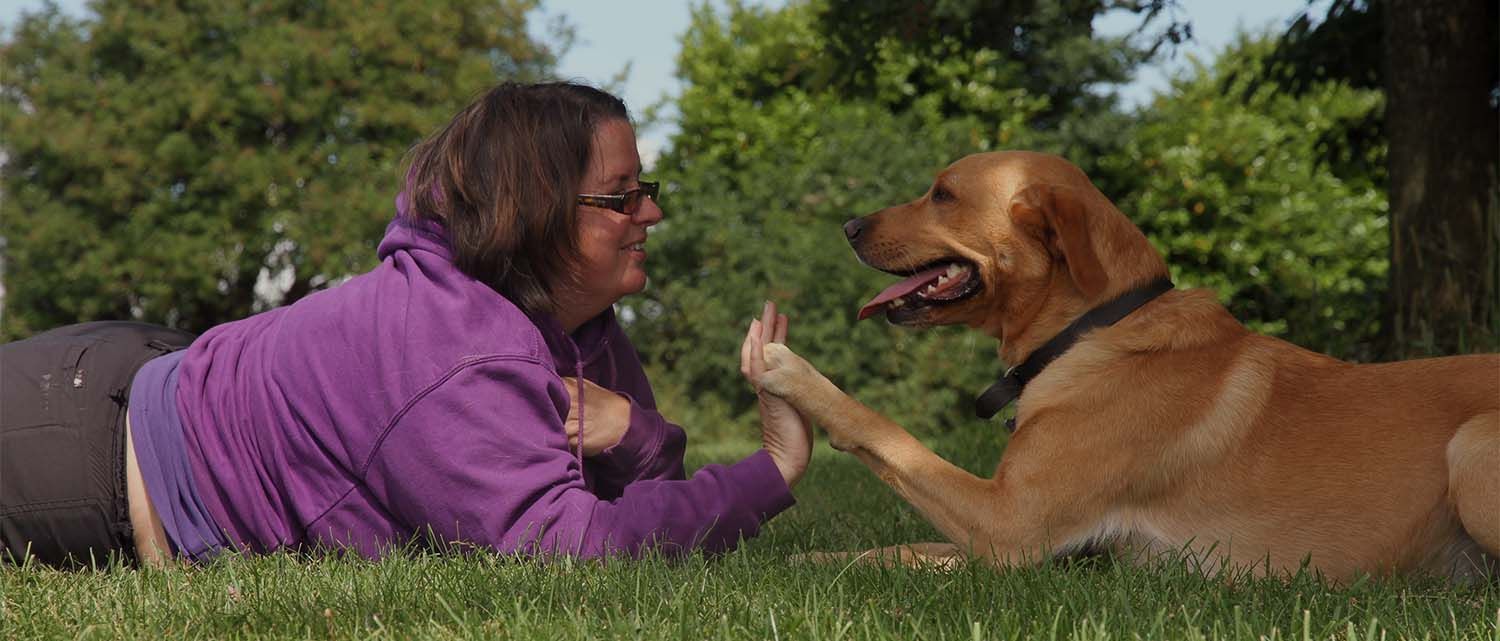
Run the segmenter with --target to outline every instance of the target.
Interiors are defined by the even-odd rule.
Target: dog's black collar
[[[1061,332],[1032,353],[1021,363],[1011,368],[995,383],[978,396],[974,405],[978,418],[989,419],[1020,396],[1026,384],[1035,377],[1049,364],[1068,350],[1082,334],[1093,329],[1112,325],[1127,316],[1141,306],[1173,288],[1170,278],[1163,277],[1141,287],[1131,290],[1112,300],[1089,311],[1074,321]],[[1015,431],[1014,418],[1005,421],[1007,430]]]

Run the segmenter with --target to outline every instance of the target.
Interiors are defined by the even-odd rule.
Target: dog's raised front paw
[[[810,364],[781,343],[767,343],[763,349],[765,370],[756,382],[761,387],[772,394],[790,399],[794,397],[797,391],[808,388],[816,379],[819,374]]]

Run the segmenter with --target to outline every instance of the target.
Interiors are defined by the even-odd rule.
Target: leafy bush
[[[1046,102],[1022,89],[958,81],[990,63],[993,53],[981,51],[943,62],[952,97],[916,100],[898,112],[878,97],[856,98],[780,80],[823,58],[827,42],[815,31],[814,6],[796,5],[777,11],[737,7],[725,22],[706,9],[697,13],[679,61],[688,86],[680,100],[681,132],[657,167],[668,188],[662,200],[667,216],[652,235],[651,284],[644,297],[627,301],[624,316],[652,374],[668,414],[701,433],[714,434],[742,421],[754,401],[737,371],[737,353],[747,325],[766,299],[775,300],[793,317],[790,342],[843,386],[895,418],[920,429],[945,431],[972,418],[970,397],[985,386],[999,368],[989,339],[953,328],[915,334],[878,321],[854,322],[857,306],[894,279],[857,264],[840,227],[847,220],[921,195],[937,171],[957,157],[1029,136],[1024,121]],[[889,88],[910,73],[915,55],[885,46],[876,84]],[[957,101],[1008,113],[1003,119],[942,114]]]
[[[1142,113],[1144,118],[1125,146],[1102,163],[1130,192],[1114,195],[1121,209],[1134,217],[1165,255],[1179,285],[1213,288],[1229,309],[1251,328],[1317,350],[1348,358],[1370,358],[1378,329],[1388,265],[1387,201],[1384,182],[1384,144],[1353,146],[1348,133],[1382,108],[1382,93],[1352,88],[1342,82],[1320,82],[1297,94],[1285,91],[1266,62],[1272,42],[1246,37],[1209,67],[1199,65]]]

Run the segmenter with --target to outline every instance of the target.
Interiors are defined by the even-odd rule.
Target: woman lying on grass
[[[0,348],[0,440],[0,531],[6,556],[55,564],[102,559],[117,551],[151,564],[173,557],[202,561],[228,550],[263,553],[285,548],[346,548],[370,557],[422,537],[526,554],[578,556],[728,550],[794,502],[790,492],[808,464],[811,437],[804,421],[784,403],[767,397],[761,404],[763,449],[731,466],[708,466],[684,480],[684,431],[658,414],[641,362],[613,315],[612,303],[645,287],[646,229],[661,220],[656,183],[643,182],[634,134],[622,101],[602,91],[570,83],[504,84],[489,91],[413,150],[397,212],[378,248],[379,267],[285,307],[213,328],[199,337],[141,323],[105,322],[64,327]],[[783,339],[787,320],[770,306],[749,330],[758,342]]]

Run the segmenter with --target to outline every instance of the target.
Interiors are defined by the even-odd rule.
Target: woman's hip
[[[104,562],[112,552],[134,557],[135,546],[127,481],[125,416],[132,376],[146,361],[191,343],[193,334],[142,323],[108,321],[67,326],[0,346],[0,448],[0,559],[20,561],[29,555],[48,565],[73,566]]]

